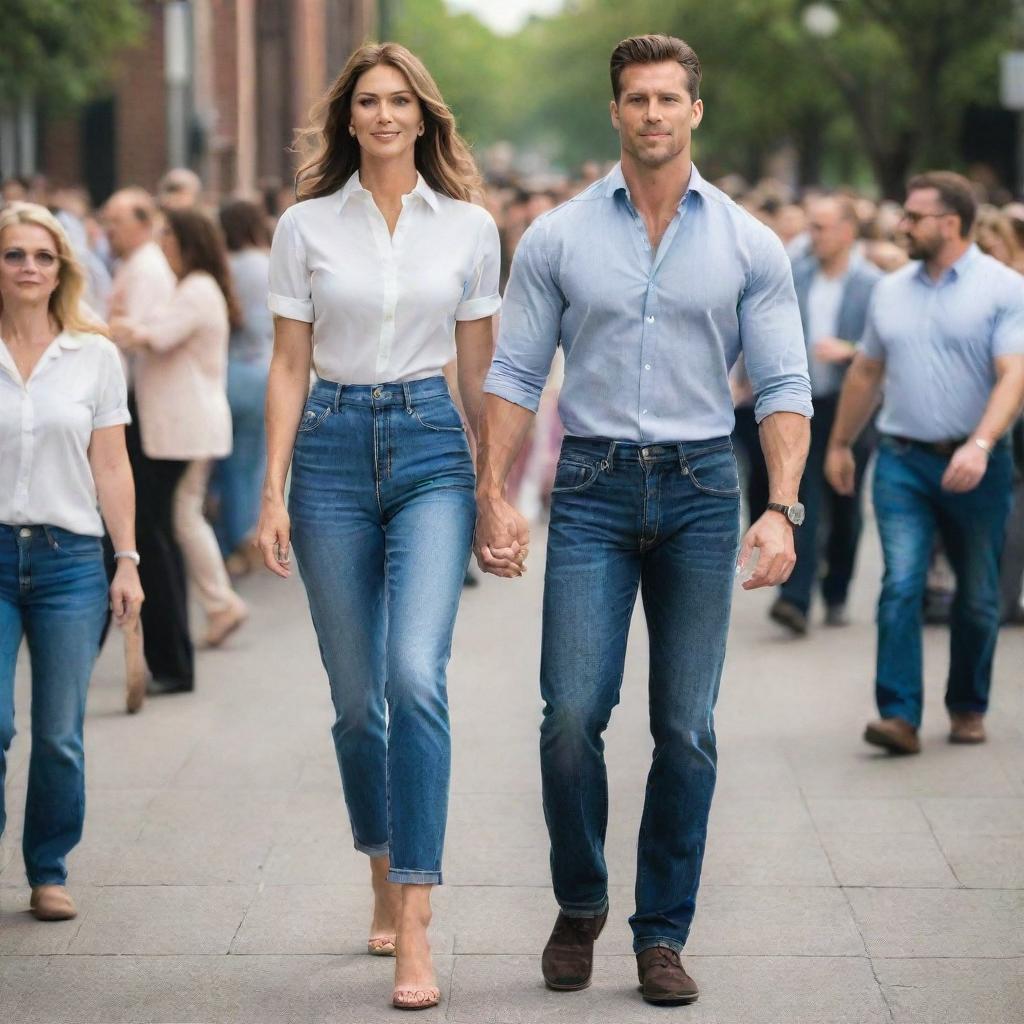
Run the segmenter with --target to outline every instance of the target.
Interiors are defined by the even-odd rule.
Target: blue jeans
[[[899,717],[917,728],[921,724],[923,697],[922,668],[922,608],[926,579],[937,529],[958,581],[951,614],[950,661],[945,704],[949,710],[986,712],[1000,615],[999,567],[1011,502],[1012,462],[1007,443],[998,444],[990,457],[987,472],[975,490],[958,494],[943,491],[940,483],[948,458],[884,436],[880,443],[874,481],[874,503],[885,567],[878,607],[878,639],[875,698],[882,717]]]
[[[553,489],[544,595],[541,688],[545,704],[540,743],[545,814],[551,843],[551,866],[556,900],[565,915],[598,916],[607,906],[607,872],[604,853],[608,800],[602,736],[620,693],[630,621],[639,587],[650,637],[650,725],[655,744],[638,843],[636,911],[630,920],[636,952],[659,944],[680,950],[686,941],[695,907],[717,765],[713,712],[723,667],[739,538],[739,481],[730,438],[647,446],[603,440],[566,437]]]
[[[390,855],[390,881],[402,883],[440,883],[450,770],[450,740],[446,677],[454,626],[475,525],[474,473],[467,438],[442,376],[403,385],[344,386],[321,380],[313,387],[300,423],[293,456],[290,501],[293,546],[306,590],[336,713],[333,736],[356,848],[371,856]]]
[[[83,730],[87,688],[98,651],[109,597],[101,540],[49,526],[18,527],[0,524],[0,835],[6,824],[4,793],[6,755],[14,736],[14,690],[16,661],[23,634],[28,640],[32,677],[31,729],[32,739],[23,840],[24,859],[29,885],[64,884],[67,875],[65,857],[81,839],[85,809]]]
[[[259,515],[261,491],[266,459],[265,442],[264,407],[268,370],[264,364],[231,359],[228,369],[227,394],[232,416],[233,441],[231,454],[216,464],[210,486],[220,497],[220,511],[215,524],[215,531],[223,554],[228,555],[237,549],[255,529]]]

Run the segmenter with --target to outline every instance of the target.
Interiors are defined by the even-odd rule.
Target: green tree
[[[0,5],[0,97],[6,100],[35,95],[54,107],[70,107],[90,99],[108,79],[113,69],[112,62],[117,52],[137,42],[146,22],[139,3],[129,0],[1,0]]]

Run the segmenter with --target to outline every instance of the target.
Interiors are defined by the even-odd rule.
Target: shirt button
[[[642,411],[642,415],[646,415],[648,411],[649,410],[643,409]]]
[[[651,369],[651,365],[649,364],[645,364],[644,369],[648,371]]]
[[[649,315],[646,319],[647,323],[652,324],[655,322],[655,318],[653,315]]]

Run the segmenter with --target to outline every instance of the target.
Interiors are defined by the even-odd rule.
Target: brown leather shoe
[[[654,1005],[685,1005],[695,1002],[699,996],[698,986],[683,968],[679,953],[667,947],[657,946],[643,951],[637,955],[637,968],[643,1000]]]
[[[608,915],[607,908],[600,916],[583,918],[569,917],[560,912],[542,956],[542,971],[547,988],[562,991],[573,991],[587,988],[591,982],[594,943],[602,931]]]
[[[884,718],[871,722],[866,726],[863,738],[867,743],[884,748],[892,753],[901,754],[916,754],[920,752],[921,746],[917,729],[899,717],[892,718]]]
[[[39,921],[58,921],[74,919],[77,915],[77,910],[71,897],[63,885],[50,884],[33,887],[30,900],[30,907],[33,914]]]
[[[949,742],[957,744],[977,744],[985,742],[987,737],[984,725],[984,715],[979,712],[950,712],[951,727]]]

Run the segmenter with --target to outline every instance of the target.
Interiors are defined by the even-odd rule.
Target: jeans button
[[[32,533],[32,529],[25,527],[19,531],[19,535],[23,538],[31,537]]]
[[[384,390],[380,387],[376,387],[373,389],[372,396],[376,399],[381,398]]]

